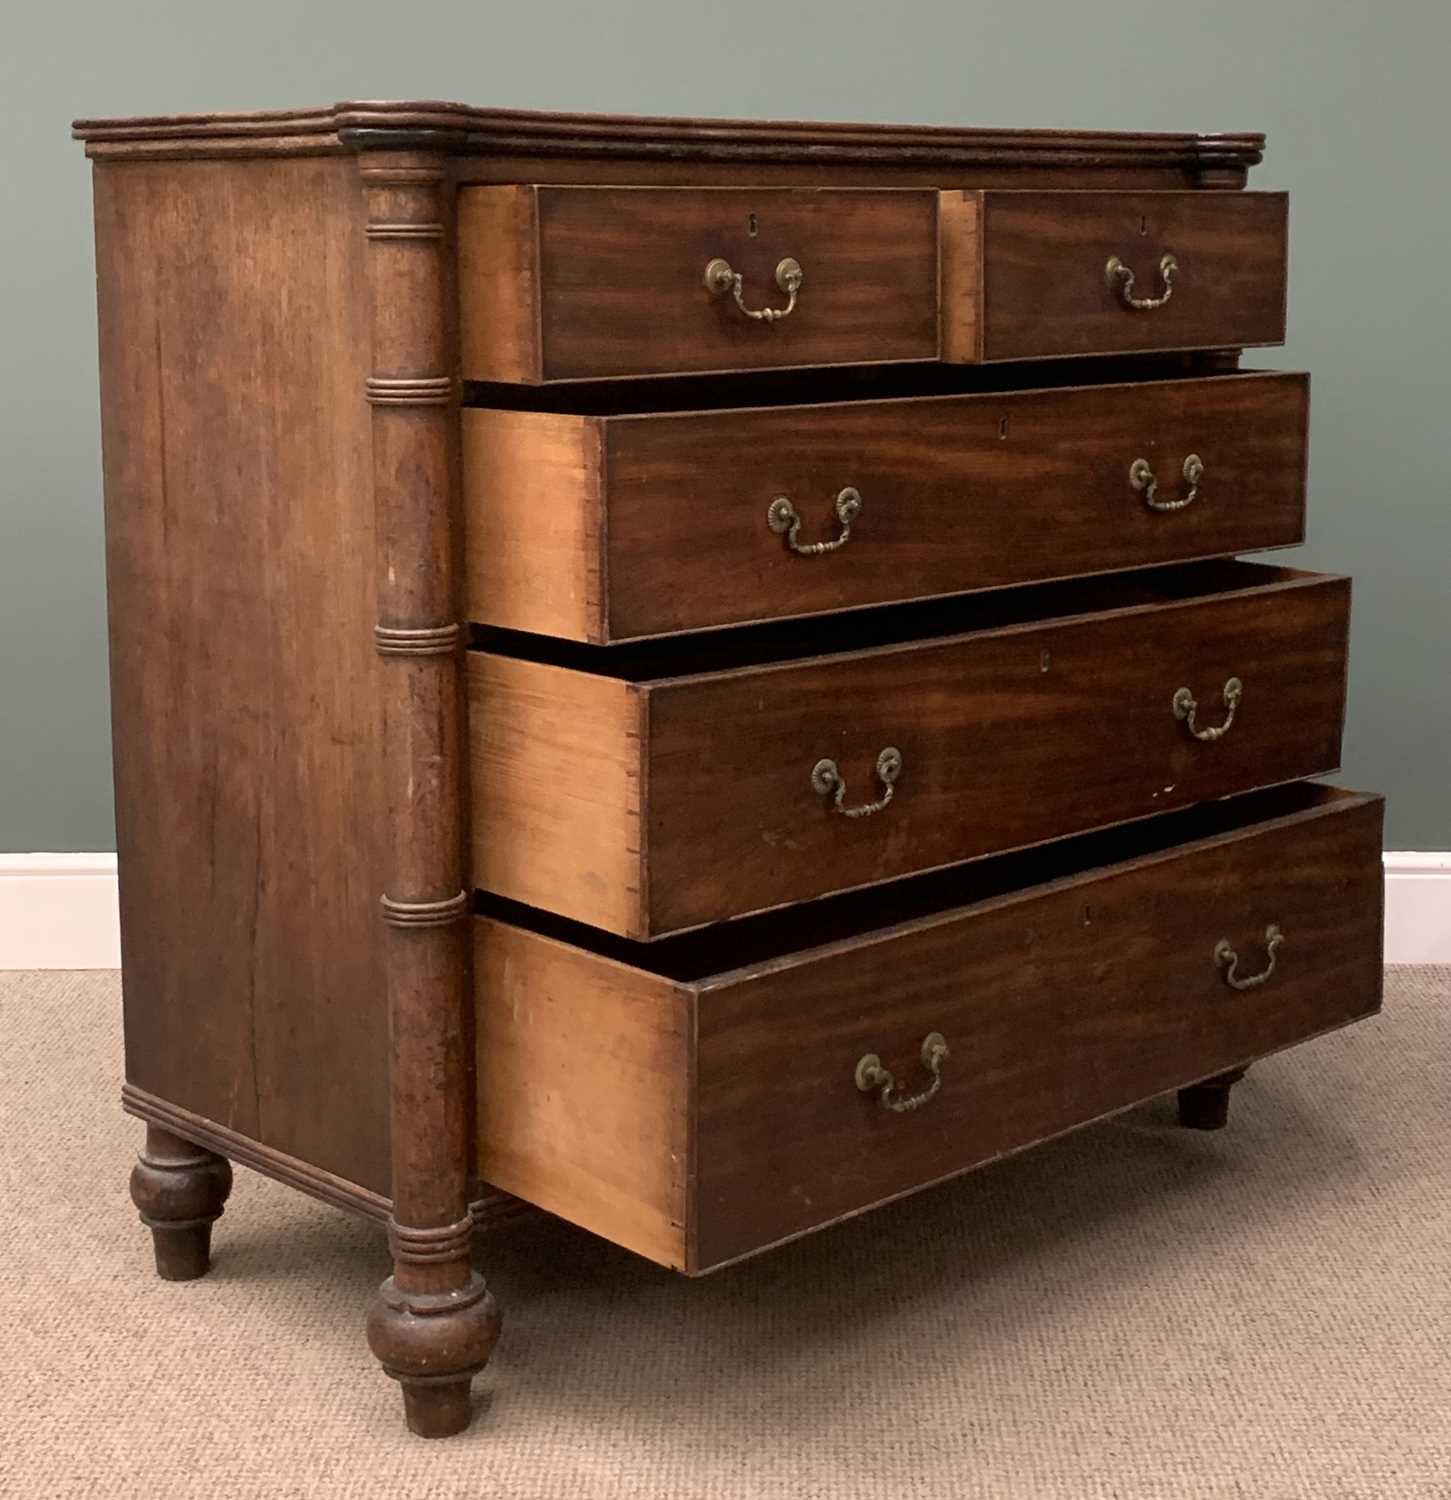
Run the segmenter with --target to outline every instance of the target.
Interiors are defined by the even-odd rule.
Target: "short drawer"
[[[1285,338],[1287,196],[1283,193],[1203,192],[984,191],[942,195],[943,359],[971,362],[1277,344]]]
[[[1257,794],[902,884],[880,898],[860,894],[652,945],[601,940],[570,924],[522,926],[514,909],[475,920],[478,1168],[483,1179],[664,1264],[698,1273],[1161,1093],[1228,1069],[1376,1011],[1381,999],[1380,799],[1304,785]],[[896,1100],[928,1092],[919,1108],[884,1108],[880,1074],[856,1081],[869,1054],[894,1076]],[[923,1050],[935,1034],[947,1050]]]
[[[462,413],[468,617],[478,623],[602,643],[1264,549],[1303,541],[1308,377],[1260,372],[1046,389],[700,411],[594,414],[468,408]]]
[[[1336,768],[1341,747],[1349,581],[1240,562],[1216,562],[926,605],[604,649],[482,632],[468,662],[474,886],[632,937],[653,937]]]
[[[1047,357],[1259,346],[1284,340],[1287,195],[1240,192],[933,191],[922,189],[717,189],[507,185],[464,187],[458,197],[461,367],[466,380],[531,384],[621,377],[935,360],[972,363]]]
[[[606,377],[936,359],[938,352],[937,194],[923,189],[697,189],[512,185],[463,188],[458,199],[462,373],[469,380],[533,383]]]

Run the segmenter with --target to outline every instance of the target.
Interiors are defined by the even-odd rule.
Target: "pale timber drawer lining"
[[[475,891],[475,911],[672,980],[686,982],[794,955],[852,934],[859,936],[993,899],[1031,891],[1053,882],[1140,858],[1181,853],[1190,844],[1288,817],[1360,800],[1358,794],[1311,782],[1301,782],[1249,793],[1014,852],[971,861],[885,885],[826,897],[650,942],[627,939],[487,892]]]

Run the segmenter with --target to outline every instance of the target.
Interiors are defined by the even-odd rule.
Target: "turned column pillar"
[[[470,1423],[470,1379],[485,1364],[499,1331],[495,1300],[471,1265],[470,1166],[469,963],[462,785],[461,672],[463,646],[455,584],[454,486],[457,406],[450,268],[452,192],[443,157],[427,151],[361,150],[358,158],[364,193],[372,320],[372,363],[365,394],[371,405],[377,568],[377,624],[388,828],[380,918],[386,925],[385,959],[390,1038],[393,1275],[383,1283],[368,1316],[369,1343],[387,1373],[401,1383],[408,1427],[425,1437],[459,1432]]]

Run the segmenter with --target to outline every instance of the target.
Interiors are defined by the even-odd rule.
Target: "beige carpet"
[[[1166,1100],[694,1284],[543,1218],[500,1234],[485,1257],[506,1318],[475,1427],[465,1438],[430,1445],[403,1432],[395,1388],[375,1370],[361,1335],[362,1308],[387,1266],[379,1232],[240,1169],[208,1279],[179,1286],[156,1281],[124,1185],[141,1127],[119,1113],[118,985],[113,974],[3,974],[3,1127],[0,1493],[40,1499],[129,1496],[563,1497],[1001,1500],[1451,1497],[1451,968],[1390,970],[1385,1016],[1261,1064],[1237,1090],[1232,1127],[1216,1136],[1174,1130]]]

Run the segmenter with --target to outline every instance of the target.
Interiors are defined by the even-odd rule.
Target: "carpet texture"
[[[506,1320],[469,1435],[433,1445],[404,1432],[396,1388],[377,1371],[362,1339],[362,1308],[388,1268],[380,1232],[239,1168],[208,1278],[180,1286],[157,1281],[125,1185],[142,1127],[120,1114],[119,983],[113,974],[0,974],[5,1033],[0,1091],[4,1416],[0,1437],[0,1494],[29,1497],[337,1496],[415,1500],[492,1496],[570,1500],[920,1500],[1134,1500],[1451,1498],[1451,967],[1389,970],[1385,1015],[1261,1063],[1235,1091],[1230,1129],[1214,1135],[1176,1130],[1168,1098],[693,1284],[545,1217],[498,1232],[483,1257]]]

